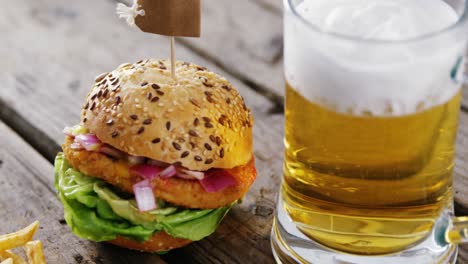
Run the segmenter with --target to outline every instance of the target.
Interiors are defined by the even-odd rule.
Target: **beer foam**
[[[369,114],[380,116],[394,116],[415,113],[447,102],[460,90],[460,86],[450,77],[455,65],[464,52],[465,44],[454,38],[433,38],[415,42],[385,44],[351,40],[323,34],[316,30],[312,30],[305,24],[287,14],[285,20],[285,69],[287,82],[308,100],[340,111],[358,115]],[[395,41],[414,38],[442,30],[456,23],[459,17],[454,9],[441,0],[305,0],[296,7],[296,11],[310,23],[324,31],[364,39]]]

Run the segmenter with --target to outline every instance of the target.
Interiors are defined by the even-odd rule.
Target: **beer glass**
[[[446,27],[404,40],[366,38],[326,31],[316,25],[298,11],[303,0],[284,0],[284,60],[286,83],[285,108],[285,152],[282,184],[278,200],[278,206],[272,230],[272,247],[276,260],[281,263],[393,263],[454,263],[457,253],[457,244],[468,241],[468,218],[453,217],[453,200],[452,177],[454,165],[455,144],[462,93],[462,83],[467,80],[464,74],[465,55],[468,38],[468,3],[462,0],[449,0],[443,1],[456,12],[457,21]],[[379,30],[387,30],[388,24],[384,24]]]

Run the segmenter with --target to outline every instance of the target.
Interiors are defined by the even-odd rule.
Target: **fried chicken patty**
[[[220,191],[211,193],[205,191],[199,182],[195,180],[188,180],[175,177],[164,179],[158,177],[152,180],[153,192],[156,197],[176,205],[189,208],[210,209],[222,207],[228,205],[244,196],[256,177],[256,170],[254,164],[253,156],[248,164],[225,170],[236,179],[237,184],[226,188]],[[62,145],[63,152],[70,165],[81,172],[90,176],[102,179],[112,185],[117,187],[126,192],[133,193],[132,185],[144,179],[129,173],[130,164],[125,160],[114,160],[99,152],[92,152],[84,150],[77,150],[70,148],[73,142],[73,138],[67,137]]]

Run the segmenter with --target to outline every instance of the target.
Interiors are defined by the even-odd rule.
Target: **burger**
[[[55,187],[64,208],[64,219],[75,235],[93,241],[104,241],[126,248],[150,252],[164,252],[202,239],[213,233],[232,206],[242,198],[252,184],[256,176],[252,146],[252,114],[237,91],[227,80],[203,67],[191,63],[179,62],[175,64],[175,78],[171,77],[170,62],[163,60],[143,60],[133,64],[123,64],[114,71],[97,76],[84,102],[79,125],[64,128],[66,138],[55,160]]]

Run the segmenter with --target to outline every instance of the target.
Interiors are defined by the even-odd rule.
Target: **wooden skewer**
[[[171,49],[171,75],[173,79],[176,79],[175,72],[175,37],[172,36],[170,37],[171,41],[171,45],[170,43]]]

